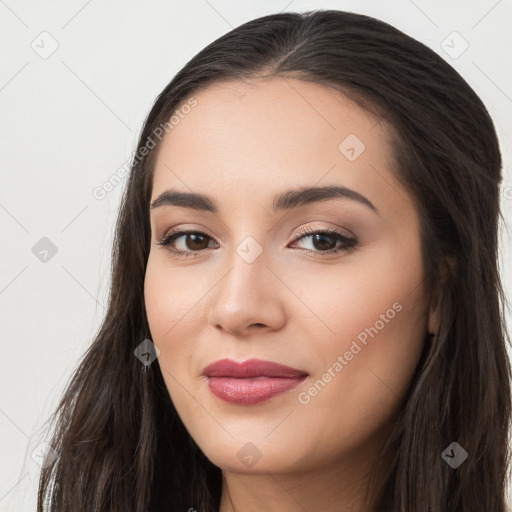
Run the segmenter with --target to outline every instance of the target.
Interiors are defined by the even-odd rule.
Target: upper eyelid
[[[325,232],[333,234],[337,234],[345,237],[355,239],[356,235],[351,231],[346,228],[334,227],[324,227],[310,226],[306,226],[299,229],[297,233],[297,237],[300,238],[309,234],[313,234],[321,232]]]

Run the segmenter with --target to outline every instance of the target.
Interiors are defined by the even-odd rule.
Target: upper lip
[[[204,368],[203,374],[210,377],[223,377],[248,378],[261,376],[272,377],[296,377],[309,375],[306,372],[277,363],[258,359],[252,359],[239,363],[229,359],[222,359],[211,364]]]

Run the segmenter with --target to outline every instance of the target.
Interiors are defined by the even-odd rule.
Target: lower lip
[[[222,400],[232,403],[244,405],[256,404],[265,401],[278,394],[291,389],[295,387],[307,377],[305,376],[295,378],[287,377],[266,377],[244,378],[218,377],[208,377],[208,383],[209,387],[213,394]]]

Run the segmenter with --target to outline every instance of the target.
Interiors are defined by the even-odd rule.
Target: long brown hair
[[[79,364],[52,418],[52,435],[47,439],[59,456],[41,472],[37,511],[66,512],[141,512],[167,510],[217,512],[220,501],[222,471],[206,458],[183,426],[170,398],[157,360],[148,367],[134,356],[134,350],[150,335],[142,293],[150,244],[149,206],[154,158],[159,142],[143,158],[140,151],[177,110],[200,89],[220,80],[244,80],[259,76],[292,77],[335,88],[387,122],[392,129],[397,177],[415,199],[421,215],[423,255],[430,290],[442,286],[441,322],[436,336],[426,336],[416,371],[393,432],[382,453],[393,454],[382,491],[375,499],[372,510],[402,512],[504,512],[509,458],[508,437],[511,408],[509,359],[503,310],[505,302],[497,262],[501,156],[493,123],[483,103],[460,75],[431,49],[386,23],[363,15],[331,10],[269,15],[243,24],[205,47],[177,73],[157,98],[143,126],[119,212],[112,254],[112,277],[108,309],[98,333]],[[450,467],[441,455],[455,441],[469,454],[458,468]]]

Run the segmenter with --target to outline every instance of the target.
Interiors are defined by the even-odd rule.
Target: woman
[[[95,339],[76,372],[56,412],[51,444],[60,456],[42,471],[37,510],[66,511],[248,511],[252,510],[443,511],[504,511],[510,410],[510,374],[502,309],[503,295],[497,265],[497,232],[501,159],[494,126],[482,102],[460,76],[434,52],[386,23],[361,15],[337,11],[275,14],[248,22],[215,41],[188,62],[159,95],[143,127],[118,219],[113,254],[113,275],[108,312]]]

